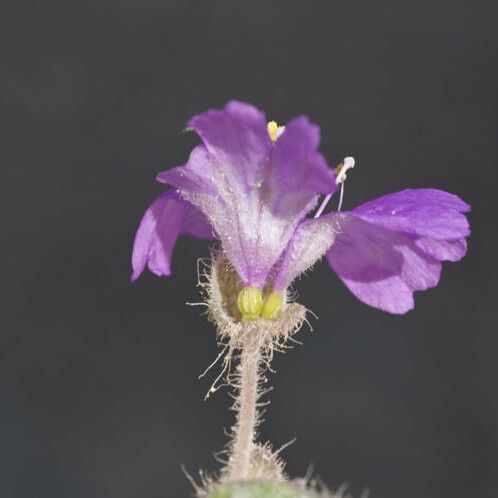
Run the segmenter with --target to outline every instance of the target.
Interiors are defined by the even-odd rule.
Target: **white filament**
[[[321,215],[329,201],[333,194],[328,194],[324,199],[321,205],[318,210],[314,216],[315,219],[319,217]]]
[[[350,169],[354,168],[355,164],[354,157],[349,156],[344,159],[336,178],[336,185],[341,184],[340,197],[337,211],[341,211],[343,201],[344,193],[344,183],[347,177],[346,172]],[[331,198],[333,194],[328,194],[324,199],[318,210],[314,216],[315,219],[320,217]]]

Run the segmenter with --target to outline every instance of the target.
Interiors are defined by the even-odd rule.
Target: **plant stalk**
[[[251,327],[246,333],[241,350],[238,396],[235,405],[238,411],[228,468],[228,479],[235,481],[244,480],[250,478],[251,464],[251,458],[253,454],[256,429],[259,417],[257,405],[259,397],[260,367],[262,356],[262,335],[255,327]]]

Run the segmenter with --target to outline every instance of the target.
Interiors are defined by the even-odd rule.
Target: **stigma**
[[[269,121],[267,125],[268,134],[269,134],[271,140],[275,143],[280,136],[282,135],[285,130],[285,126],[280,126],[274,121]]]

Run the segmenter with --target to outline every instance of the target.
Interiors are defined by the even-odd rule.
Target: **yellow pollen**
[[[281,136],[285,129],[285,126],[279,126],[275,121],[272,121],[268,122],[267,127],[268,133],[272,141],[272,142],[276,142],[279,137]]]
[[[267,298],[263,306],[262,311],[262,317],[267,320],[273,320],[279,316],[282,310],[283,298],[282,294],[277,292],[272,292]]]
[[[259,317],[261,313],[263,306],[263,302],[261,290],[259,288],[252,286],[248,286],[241,289],[238,296],[237,301],[238,308],[243,318],[253,320]]]

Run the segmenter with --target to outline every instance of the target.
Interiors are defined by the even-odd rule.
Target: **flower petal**
[[[437,189],[407,189],[374,200],[360,206],[350,212],[356,216],[366,221],[385,228],[440,240],[446,240],[457,239],[468,236],[470,232],[468,221],[463,213],[469,211],[470,207],[457,196]]]
[[[272,148],[272,144],[267,131],[265,114],[249,104],[234,101],[228,103],[223,110],[210,110],[204,113],[193,117],[188,123],[188,128],[196,131],[204,143],[194,149],[186,165],[174,168],[161,173],[157,177],[158,181],[169,184],[188,192],[203,192],[215,195],[217,191],[216,179],[211,175],[222,170],[226,183],[239,187],[243,191],[251,190],[254,186],[262,181]]]
[[[414,241],[417,246],[430,256],[442,261],[447,261],[456,262],[463,258],[467,251],[467,243],[464,238],[453,240],[439,240],[427,238],[419,238]]]
[[[309,122],[308,118],[303,115],[292,120],[286,125],[285,130],[275,144],[272,160],[271,175],[262,187],[270,192],[272,197],[271,201],[275,211],[284,212],[296,204],[296,198],[304,197],[309,203],[309,198],[318,194],[329,194],[337,190],[334,171],[328,165],[324,157],[317,151],[320,141],[320,130],[318,126]]]
[[[328,215],[315,219],[308,219],[300,223],[296,229],[288,245],[280,262],[278,263],[275,276],[274,287],[275,291],[282,291],[287,288],[294,279],[309,268],[324,255],[333,243],[338,227],[337,222]]]
[[[213,184],[213,166],[212,159],[204,145],[199,145],[192,150],[187,163],[183,166],[174,167],[158,174],[156,178],[159,182],[171,185],[185,192],[198,193],[207,193],[212,195],[216,195],[216,190]]]
[[[158,197],[147,210],[144,215],[137,231],[134,243],[132,257],[132,265],[133,271],[131,280],[135,281],[143,271],[146,265],[155,274],[161,276],[167,276],[171,274],[171,258],[174,246],[179,235],[188,234],[201,239],[212,239],[212,230],[204,215],[188,202],[181,199],[176,191],[170,190]]]
[[[328,170],[325,160],[316,150],[319,142],[319,130],[304,118],[293,120],[274,146],[268,134],[265,115],[252,106],[238,102],[231,102],[222,110],[211,110],[190,120],[189,125],[201,136],[203,143],[194,150],[185,166],[172,169],[158,175],[158,180],[175,186],[180,190],[182,197],[206,214],[222,244],[223,249],[245,284],[263,287],[271,270],[282,254],[300,221],[315,204],[319,193],[335,190],[335,177],[332,170]]]
[[[261,182],[272,147],[272,143],[268,133],[265,115],[253,106],[242,102],[232,101],[227,104],[223,110],[211,110],[190,119],[187,126],[196,131],[202,140],[213,161],[221,165],[225,174],[248,190],[252,189],[257,183]]]
[[[408,311],[414,307],[413,292],[417,290],[425,290],[436,285],[440,279],[441,263],[418,247],[413,237],[404,233],[390,230],[366,222],[352,214],[335,214],[341,230],[337,235],[334,243],[327,253],[327,258],[333,269],[351,291],[362,301],[374,307],[393,313],[400,314]]]

